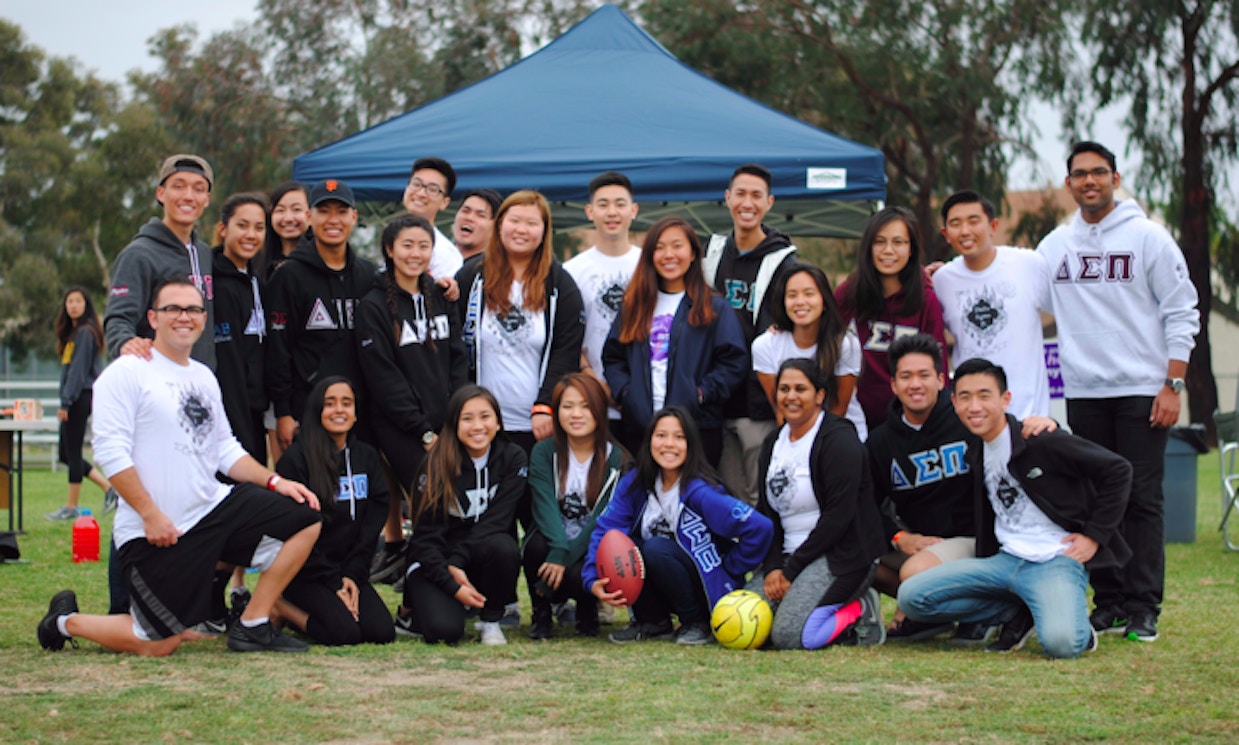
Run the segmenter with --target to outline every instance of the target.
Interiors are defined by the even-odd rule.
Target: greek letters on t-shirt
[[[336,497],[338,501],[350,501],[350,499],[363,500],[368,498],[368,474],[354,474],[350,482],[349,476],[339,476],[339,485]]]
[[[915,469],[914,479],[908,479],[896,458],[891,460],[891,479],[893,488],[897,490],[907,490],[938,482],[961,475],[968,474],[970,470],[964,458],[967,447],[965,442],[959,441],[909,454],[907,459]]]
[[[356,300],[352,298],[342,299],[332,299],[329,303],[320,298],[316,298],[306,322],[305,327],[306,331],[325,330],[339,330],[340,326],[335,319],[343,319],[344,327],[348,329],[353,329],[353,313]],[[329,305],[335,305],[335,317],[330,313],[328,309]]]
[[[690,510],[683,510],[681,524],[682,530],[689,543],[688,550],[694,558],[702,571],[707,572],[721,565],[721,558],[713,541],[712,535],[701,517]]]
[[[494,497],[497,490],[498,484],[487,487],[479,487],[466,490],[465,494],[469,503],[466,513],[463,517],[476,519],[481,517],[487,510],[490,502]]]
[[[738,279],[726,279],[724,283],[726,298],[733,309],[740,310],[745,310],[751,313],[754,311],[753,304],[754,297],[751,284]]]
[[[1130,283],[1134,281],[1135,265],[1134,253],[1126,252],[1077,253],[1078,266],[1073,271],[1071,254],[1064,256],[1054,275],[1054,282],[1058,284],[1112,282]]]
[[[914,326],[910,326],[872,319],[868,323],[870,330],[870,336],[865,342],[863,349],[875,351],[888,351],[891,344],[896,340],[903,337],[920,333],[920,329]]]

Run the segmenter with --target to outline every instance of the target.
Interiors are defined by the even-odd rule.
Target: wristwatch
[[[435,432],[431,431],[426,431],[422,436],[422,441],[424,445],[429,445],[433,443],[436,436]]]
[[[1170,388],[1175,394],[1181,393],[1185,388],[1185,380],[1182,378],[1168,378],[1164,381],[1166,386]]]

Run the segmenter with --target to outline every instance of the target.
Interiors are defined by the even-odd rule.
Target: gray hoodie
[[[191,235],[192,249],[181,242],[159,218],[152,218],[119,254],[112,269],[112,285],[109,293],[104,320],[105,337],[109,355],[117,358],[124,343],[135,336],[153,339],[153,331],[147,321],[146,312],[152,301],[151,293],[159,282],[172,277],[186,277],[203,292],[207,316],[204,332],[193,348],[191,357],[215,369],[213,293],[211,270],[212,262],[209,247],[199,239],[196,231]]]

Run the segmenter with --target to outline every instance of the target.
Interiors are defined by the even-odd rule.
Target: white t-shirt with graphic
[[[142,484],[159,509],[182,531],[188,531],[226,497],[231,488],[215,479],[216,472],[227,473],[246,452],[234,436],[225,413],[219,386],[213,371],[194,359],[182,366],[153,349],[150,361],[129,354],[120,357],[107,367],[94,384],[93,443],[95,458],[108,478],[131,467],[135,469]],[[123,498],[118,505],[112,533],[118,547],[133,539],[145,537],[142,517]]]
[[[583,461],[578,461],[570,449],[567,455],[568,467],[563,495],[560,505],[560,512],[566,538],[570,541],[575,540],[583,530],[590,517],[590,511],[586,503],[586,499],[589,471],[594,457],[592,453]]]
[[[793,334],[776,329],[770,329],[757,336],[754,340],[751,352],[754,372],[776,375],[783,362],[789,359],[816,359],[817,344],[802,349],[796,345]],[[839,359],[833,372],[837,376],[851,375],[859,378],[862,362],[861,346],[854,330],[848,328],[841,342]],[[846,418],[854,424],[860,441],[864,442],[867,438],[868,430],[863,410],[857,397],[858,388],[854,388],[846,412]]]
[[[660,291],[659,296],[652,319],[649,339],[651,380],[651,389],[654,413],[664,406],[667,388],[667,377],[669,362],[671,328],[677,311],[686,293],[665,293]]]
[[[610,256],[593,247],[582,252],[563,264],[564,268],[576,283],[581,293],[585,314],[585,328],[583,344],[583,352],[595,374],[600,378],[604,378],[604,368],[601,356],[606,339],[621,307],[624,293],[635,271],[641,255],[641,248],[632,245],[629,251],[621,256]],[[611,409],[609,413],[611,419],[619,419],[619,410]]]
[[[477,342],[480,346],[477,383],[489,389],[499,402],[505,429],[516,432],[532,432],[531,409],[538,397],[542,356],[547,337],[545,318],[543,311],[527,311],[523,309],[523,282],[513,281],[509,297],[512,307],[506,315],[498,316],[488,308],[483,309]]]
[[[810,431],[794,442],[790,439],[790,426],[784,425],[780,430],[773,449],[770,465],[766,477],[766,499],[779,518],[784,533],[783,554],[789,554],[798,549],[818,523],[820,518],[820,504],[816,498],[810,471],[810,458],[812,446],[825,415],[820,413]]]
[[[1011,434],[1008,426],[994,441],[984,443],[984,473],[987,495],[995,513],[995,535],[1003,551],[1026,561],[1045,562],[1065,552],[1068,546],[1062,542],[1069,533],[1052,521],[1030,498],[1019,483],[1009,472],[1009,463],[1011,456]]]
[[[661,476],[656,479],[654,491],[650,493],[641,520],[641,535],[644,540],[655,536],[666,537],[674,540],[674,533],[682,508],[679,480],[669,488],[664,487]]]
[[[942,306],[944,324],[957,340],[950,356],[953,368],[971,358],[984,358],[1004,368],[1012,395],[1010,412],[1020,420],[1032,415],[1050,416],[1049,388],[1045,363],[1040,310],[1051,311],[1049,272],[1044,258],[1036,251],[999,245],[995,259],[985,270],[977,272],[968,269],[961,257],[951,261],[934,274],[934,290]]]

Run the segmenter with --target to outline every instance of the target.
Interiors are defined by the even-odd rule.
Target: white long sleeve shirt
[[[182,531],[187,531],[222,501],[231,489],[214,478],[217,471],[225,473],[246,453],[232,432],[222,404],[218,382],[209,368],[195,360],[181,366],[152,349],[152,360],[123,355],[106,368],[95,383],[93,407],[93,451],[102,470],[109,478],[132,466],[156,505]],[[142,518],[123,498],[117,509],[113,532],[117,547],[144,534]]]

